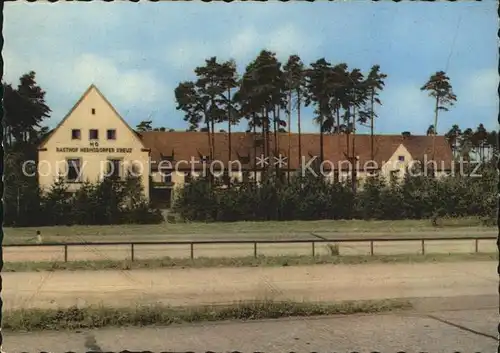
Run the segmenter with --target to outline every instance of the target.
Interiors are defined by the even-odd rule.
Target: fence
[[[401,242],[420,242],[421,246],[420,254],[426,255],[426,242],[441,241],[452,241],[469,240],[474,241],[475,254],[479,252],[479,242],[486,240],[496,240],[497,238],[493,236],[474,237],[468,236],[466,237],[451,237],[405,238],[363,238],[319,239],[268,240],[229,240],[185,241],[145,241],[123,242],[80,242],[58,243],[24,244],[9,244],[3,245],[4,248],[15,247],[27,248],[42,247],[59,247],[64,249],[64,261],[68,262],[68,250],[72,247],[85,246],[89,247],[112,246],[130,246],[130,260],[135,261],[135,255],[136,247],[143,245],[189,245],[191,259],[195,259],[195,245],[229,245],[244,244],[253,245],[253,256],[258,257],[258,244],[311,244],[311,256],[316,256],[316,244],[321,243],[333,244],[352,243],[369,243],[371,256],[375,256],[374,247],[374,243]]]

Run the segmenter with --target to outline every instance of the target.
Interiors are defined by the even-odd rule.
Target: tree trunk
[[[356,193],[357,187],[357,159],[355,147],[356,125],[356,106],[354,106],[353,109],[352,131],[352,137],[353,135],[352,144],[352,150],[351,163],[353,164],[352,171],[352,189],[353,193]]]
[[[215,126],[213,119],[211,119],[211,129],[212,147],[212,155],[210,157],[210,163],[215,157]]]
[[[435,111],[434,128],[433,140],[432,149],[432,159],[434,162],[435,154],[435,143],[437,132],[438,114],[439,101],[439,97],[436,97]]]
[[[323,116],[324,115],[320,114],[320,163],[322,163],[324,159],[324,154],[323,137],[323,120],[324,122]]]
[[[298,134],[298,150],[299,168],[300,168],[302,160],[302,156],[301,139],[301,99],[300,92],[298,92],[297,118]]]
[[[371,100],[371,109],[370,126],[371,146],[371,158],[373,164],[374,158],[374,91],[372,91]]]
[[[252,126],[253,131],[254,149],[254,161],[253,165],[254,173],[254,180],[256,183],[257,179],[257,163],[256,165],[257,157],[257,142],[256,137],[257,139],[256,122],[256,115],[257,114],[253,113],[253,128]]]
[[[291,155],[291,119],[292,99],[292,91],[289,92],[288,101],[289,105],[288,110],[288,122],[287,120],[288,128],[288,149],[287,156],[288,160],[287,175],[287,182],[290,183],[290,169],[289,165],[291,158],[290,153]]]
[[[213,148],[212,144],[213,142],[211,134],[210,123],[208,119],[207,118],[206,123],[207,133],[209,149],[210,159],[213,154]],[[210,174],[208,178],[209,182],[213,181]]]
[[[231,91],[229,87],[228,89],[228,163],[227,165],[228,169],[231,164],[232,152],[231,128],[232,124],[232,116],[231,95]],[[227,186],[230,187],[231,182],[230,184],[231,177],[229,169],[228,172]]]
[[[435,111],[434,128],[434,132],[432,140],[432,160],[434,163],[435,157],[435,146],[437,131],[438,113],[439,101],[439,97],[436,97]],[[435,165],[433,165],[431,169],[431,176],[433,177],[435,176],[435,172],[433,166]]]

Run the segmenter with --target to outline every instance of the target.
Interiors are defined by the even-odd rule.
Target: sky
[[[323,57],[333,64],[347,63],[350,68],[360,68],[365,74],[377,63],[388,76],[380,96],[383,105],[377,109],[376,133],[393,134],[410,131],[414,134],[424,134],[433,120],[433,100],[419,89],[434,72],[444,70],[448,75],[459,101],[449,111],[441,113],[437,133],[444,133],[454,124],[474,128],[480,123],[491,129],[497,129],[498,103],[498,21],[495,1],[451,3],[404,2],[400,3],[354,0],[343,2],[289,3],[206,3],[198,2],[180,3],[106,3],[102,2],[41,4],[37,3],[6,3],[4,11],[4,59],[5,81],[16,85],[20,76],[31,70],[36,71],[38,84],[46,91],[46,100],[53,113],[46,124],[55,128],[92,82],[98,87],[129,124],[133,127],[143,120],[153,120],[153,125],[182,130],[188,128],[181,111],[176,110],[174,89],[182,81],[195,79],[193,68],[204,64],[206,58],[214,56],[221,60],[235,59],[240,71],[264,49],[273,50],[284,63],[290,54],[298,54],[306,65]],[[305,131],[317,132],[311,108],[302,113],[302,126]]]

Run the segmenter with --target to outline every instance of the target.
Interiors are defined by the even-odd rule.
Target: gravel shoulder
[[[331,302],[347,300],[372,300],[397,298],[454,297],[460,295],[474,296],[496,293],[498,282],[495,262],[490,261],[459,263],[380,264],[360,265],[324,265],[270,268],[205,268],[111,271],[37,272],[3,273],[3,289],[4,310],[16,308],[52,308],[103,304],[107,306],[129,306],[135,304],[159,303],[167,305],[182,306],[231,303],[252,300],[281,300]]]

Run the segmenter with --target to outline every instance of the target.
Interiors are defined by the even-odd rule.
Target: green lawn
[[[61,226],[30,228],[4,228],[4,244],[21,243],[36,243],[36,230],[41,232],[44,242],[94,241],[128,241],[137,240],[158,241],[162,240],[227,239],[293,239],[309,239],[317,235],[332,238],[348,236],[375,236],[380,237],[395,236],[414,236],[437,235],[441,236],[456,235],[494,235],[497,228],[483,226],[481,220],[477,218],[464,218],[460,219],[442,219],[439,227],[433,227],[429,220],[373,221],[349,220],[336,221],[328,220],[318,221],[252,222],[206,223],[195,222],[189,223],[164,223],[156,225],[121,225],[99,226]]]

